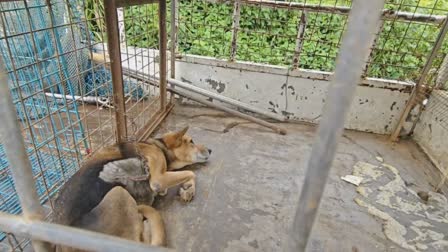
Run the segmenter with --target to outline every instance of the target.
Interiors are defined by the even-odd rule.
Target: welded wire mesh
[[[118,25],[124,28],[120,36],[120,40],[122,43],[121,54],[124,82],[130,83],[129,88],[125,90],[125,100],[127,124],[128,134],[128,138],[135,139],[153,119],[157,112],[161,111],[158,81],[160,76],[159,67],[160,58],[159,55],[159,19],[158,15],[159,9],[159,4],[147,4],[122,8],[122,16]],[[168,66],[167,73],[170,71]],[[169,13],[165,14],[169,17]]]
[[[443,91],[437,90],[432,92],[430,98],[431,98],[428,102],[428,104],[425,109],[427,113],[431,113],[433,118],[434,118],[431,122],[438,125],[444,129],[444,130],[448,131],[448,94]],[[427,126],[430,127],[430,128],[435,126]]]
[[[19,1],[0,3],[0,52],[10,79],[9,85],[23,134],[41,202],[52,208],[52,198],[67,179],[76,172],[84,158],[104,145],[114,140],[113,115],[106,103],[91,102],[100,97],[112,97],[112,93],[107,87],[111,86],[111,81],[103,71],[104,65],[94,65],[90,60],[90,53],[104,45],[98,38],[105,40],[104,33],[95,33],[98,37],[94,38],[89,26],[91,22],[104,22],[103,16],[88,16],[83,1],[60,0]],[[8,161],[0,141],[0,211],[18,214],[21,210],[15,190]],[[13,236],[6,237],[4,233],[0,233],[1,244],[12,244],[13,249],[21,250],[27,239],[17,239]]]
[[[339,50],[341,37],[345,28],[351,1],[345,0],[323,0],[269,1],[247,0],[233,1],[179,0],[179,12],[178,51],[183,54],[192,54],[227,59],[231,58],[232,50],[236,50],[235,60],[278,65],[330,72],[334,70],[336,57]],[[387,79],[407,81],[416,81],[430,51],[434,45],[440,26],[448,12],[448,4],[444,1],[390,0],[385,7],[383,22],[369,60],[366,76]],[[235,27],[235,2],[239,2],[239,24]],[[236,49],[232,45],[232,39],[236,39]],[[444,46],[442,50],[446,52],[448,47]],[[236,38],[233,35],[236,28]],[[294,63],[296,57],[298,62]]]
[[[448,13],[448,5],[445,4],[441,5],[442,1],[388,1],[386,8],[390,13],[403,12],[412,20],[407,20],[401,19],[397,16],[383,21],[381,32],[372,53],[371,61],[369,63],[369,69],[367,76],[389,79],[412,81],[416,82],[419,79],[421,71],[428,59],[428,56],[436,42],[437,37],[440,30],[441,22]],[[439,21],[435,22],[427,20],[416,19],[421,16],[428,17],[437,17]],[[448,51],[445,45],[441,50],[444,52]]]
[[[11,92],[16,107],[36,182],[36,187],[42,203],[48,206],[51,214],[52,198],[67,179],[78,170],[83,159],[105,145],[111,143],[115,140],[112,81],[108,57],[103,0],[86,0],[80,1],[68,0],[0,2],[0,51],[9,75]],[[124,91],[126,99],[126,113],[128,120],[129,138],[134,138],[137,133],[142,131],[160,109],[158,89],[159,68],[157,3],[126,8],[119,10],[122,47],[122,58],[124,78]],[[0,211],[19,214],[21,210],[15,190],[8,162],[0,142]],[[0,232],[1,246],[5,245],[13,250],[21,251],[28,240],[18,239],[12,234],[6,235]],[[146,34],[154,36],[145,44],[142,29],[147,23],[150,28]],[[105,62],[94,62],[90,60],[94,53],[103,55]]]
[[[64,4],[60,2],[56,3],[50,8],[42,1],[36,1],[32,3],[22,2],[4,3],[0,4],[2,17],[1,36],[1,53],[11,80],[8,84],[11,89],[11,94],[17,109],[18,118],[22,123],[26,143],[29,144],[29,154],[34,170],[38,192],[44,202],[53,194],[64,179],[63,177],[73,172],[80,157],[80,148],[73,149],[69,147],[81,141],[84,133],[83,126],[79,121],[78,107],[76,103],[65,102],[62,106],[47,96],[45,92],[72,95],[77,94],[75,88],[78,81],[74,69],[79,65],[74,61],[67,62],[72,56],[74,44],[61,43],[67,40],[68,34],[62,22],[66,17]],[[0,169],[2,176],[0,184],[0,190],[2,203],[1,210],[13,213],[19,213],[20,209],[9,171],[9,166],[2,147],[0,153],[2,163]],[[62,157],[61,152],[66,152]],[[58,27],[53,29],[49,27]]]

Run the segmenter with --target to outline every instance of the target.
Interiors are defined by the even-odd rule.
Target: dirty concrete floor
[[[305,174],[306,165],[314,138],[316,129],[313,125],[297,124],[278,124],[288,130],[288,135],[282,136],[274,133],[270,130],[215,110],[195,106],[177,105],[159,128],[155,135],[190,125],[189,133],[197,143],[203,143],[213,150],[211,160],[206,164],[186,168],[196,171],[196,196],[191,203],[181,203],[177,195],[177,188],[171,189],[168,195],[156,201],[155,206],[161,213],[165,222],[167,231],[168,246],[180,251],[282,251],[291,235],[289,230]],[[341,180],[341,176],[352,174],[354,164],[359,161],[378,164],[377,156],[383,157],[385,161],[398,169],[403,179],[415,190],[430,190],[437,184],[439,176],[436,169],[413,141],[402,141],[398,144],[389,143],[388,137],[359,132],[346,131],[341,141],[327,185],[325,194],[315,228],[307,251],[405,251],[385,237],[382,228],[382,222],[368,213],[366,209],[355,203],[356,187]],[[113,136],[111,124],[104,124],[99,133],[92,134],[92,144],[100,146],[104,136]],[[96,116],[100,116],[105,123],[110,116],[110,112],[103,110],[88,118],[89,129],[98,128]]]
[[[207,164],[186,168],[194,170],[197,176],[197,191],[194,200],[188,204],[180,202],[177,195],[177,187],[170,190],[168,195],[158,200],[154,206],[162,213],[167,229],[168,246],[179,251],[282,251],[291,234],[289,229],[298,201],[307,163],[316,129],[314,126],[299,124],[281,124],[289,131],[286,136],[277,135],[267,129],[210,109],[184,105],[176,107],[161,126],[156,135],[171,130],[179,129],[187,125],[191,126],[189,132],[197,143],[203,143],[213,150],[211,159]],[[388,137],[358,132],[346,131],[341,141],[327,185],[325,194],[309,247],[309,251],[405,251],[386,238],[382,231],[382,223],[353,201],[356,195],[355,186],[342,181],[340,177],[352,173],[354,164],[359,160],[374,164],[378,163],[377,156],[383,157],[385,162],[397,167],[405,181],[416,190],[431,190],[437,181],[437,171],[413,141],[402,141],[398,144],[389,143]]]

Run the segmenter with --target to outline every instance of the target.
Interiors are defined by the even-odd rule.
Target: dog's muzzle
[[[207,148],[197,154],[196,157],[197,162],[204,162],[208,161],[209,158],[212,152],[212,150]]]

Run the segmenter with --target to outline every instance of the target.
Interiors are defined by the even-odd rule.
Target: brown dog
[[[156,210],[149,206],[157,195],[164,195],[169,188],[180,185],[179,193],[182,201],[190,201],[195,195],[195,174],[191,171],[173,171],[191,164],[206,162],[211,154],[211,150],[202,145],[196,145],[190,136],[186,135],[188,127],[178,132],[167,133],[159,139],[154,139],[144,142],[118,144],[106,147],[100,150],[87,160],[80,170],[65,183],[55,202],[54,220],[56,223],[80,227],[137,241],[145,241],[154,245],[163,245],[165,235],[163,222]],[[145,218],[151,222],[151,240],[144,234],[142,224]],[[136,201],[146,203],[147,205],[137,205]]]
[[[75,222],[72,226],[111,235],[118,236],[125,239],[136,241],[157,246],[163,246],[165,243],[165,234],[163,221],[159,213],[152,207],[145,205],[138,205],[129,193],[123,187],[117,186],[110,190],[99,204],[89,212],[81,217],[81,219]],[[58,246],[55,251],[62,252],[77,252],[81,250],[68,247]],[[144,222],[146,218],[149,223]]]

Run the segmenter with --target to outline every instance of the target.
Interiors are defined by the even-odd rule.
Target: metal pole
[[[282,8],[290,10],[297,10],[301,11],[305,10],[310,12],[319,13],[325,13],[343,15],[348,15],[351,11],[352,8],[344,6],[340,6],[319,4],[310,4],[305,1],[301,2],[270,0],[238,0],[242,4],[252,6],[278,9]],[[429,23],[438,24],[442,24],[446,18],[446,17],[442,15],[426,14],[421,14],[413,12],[406,12],[396,11],[388,9],[384,9],[382,12],[382,18],[386,20],[399,20],[415,22]],[[211,1],[216,2],[216,0],[205,0],[211,3]],[[232,0],[231,2],[238,1],[236,0]]]
[[[14,181],[16,191],[20,201],[23,214],[25,221],[44,218],[44,210],[39,201],[38,195],[36,191],[35,184],[33,177],[31,164],[30,164],[23,139],[20,126],[17,119],[16,110],[11,97],[8,82],[8,76],[4,66],[3,58],[0,56],[0,118],[2,118],[2,123],[0,127],[0,141],[4,146],[5,152],[10,166]],[[37,240],[32,240],[33,249],[37,252],[46,251],[50,251],[50,244]]]
[[[303,10],[297,26],[298,33],[297,34],[296,41],[296,45],[293,60],[293,69],[298,69],[299,67],[300,56],[302,49],[304,41],[305,29],[306,29],[307,21],[307,12]]]
[[[232,30],[231,50],[230,55],[230,61],[235,61],[237,52],[237,42],[238,32],[240,24],[240,10],[241,8],[239,0],[236,0],[234,3],[233,21]]]
[[[384,4],[384,0],[373,0],[369,1],[353,1],[353,7],[349,15],[347,31],[344,35],[338,58],[337,57],[335,73],[332,77],[331,84],[323,113],[323,115],[312,150],[298,204],[297,211],[294,218],[291,232],[292,238],[289,244],[289,251],[305,251],[306,247],[314,222],[332,163],[336,151],[338,140],[342,133],[345,120],[355,93],[356,86],[360,83],[363,70],[369,52],[374,40],[376,30],[380,21],[381,14]]]
[[[215,99],[228,104],[236,106],[245,110],[253,112],[279,121],[286,121],[285,117],[280,115],[268,112],[258,108],[236,100],[217,94],[200,88],[195,86],[178,80],[172,79],[168,79],[168,82],[171,84],[195,93],[203,95],[213,99]]]
[[[159,81],[160,81],[159,87],[160,91],[160,111],[164,111],[166,109],[167,99],[167,41],[166,18],[166,11],[167,7],[166,4],[166,0],[160,0],[159,3],[159,59],[160,57],[159,64],[159,73],[160,77]]]
[[[279,134],[284,135],[287,133],[285,129],[280,128],[273,124],[254,117],[220,105],[207,101],[195,96],[188,93],[178,88],[175,88],[175,85],[168,87],[168,89],[171,92],[203,104],[226,112],[231,114],[245,119],[256,123],[272,129]],[[143,74],[135,74],[133,71],[128,74],[133,78],[135,78],[140,81],[145,82],[151,85],[157,85],[158,83],[149,78]],[[143,132],[143,137],[147,137],[149,135]],[[194,89],[191,89],[192,92],[201,94],[199,92],[195,92]],[[173,82],[170,78],[169,81],[172,84],[177,82]],[[170,105],[165,113],[170,110],[171,106]],[[153,77],[156,79],[157,81],[157,77]],[[184,88],[188,90],[188,88]],[[199,89],[203,91],[205,90]],[[125,72],[126,75],[126,69]]]
[[[28,220],[15,215],[8,214],[0,212],[0,228],[5,231],[27,236],[54,243],[87,251],[102,251],[106,252],[115,251],[133,251],[140,252],[163,251],[173,251],[165,248],[151,246],[117,237],[104,234],[62,225],[36,220]]]
[[[126,114],[125,108],[124,89],[122,71],[119,33],[117,9],[115,0],[104,0],[105,16],[107,32],[108,51],[110,59],[110,65],[113,87],[113,99],[115,113],[116,127],[117,133],[116,138],[117,142],[122,142],[126,141],[127,135]]]
[[[170,67],[170,76],[173,80],[175,77],[175,66],[177,47],[177,31],[178,27],[177,18],[178,8],[177,10],[178,5],[177,0],[171,0],[171,28],[170,32],[171,46],[170,50],[171,54]]]
[[[176,0],[171,0],[171,14],[170,21],[171,19],[170,40],[171,40],[170,51],[171,55],[170,56],[170,78],[175,79],[176,67],[177,46],[178,20],[178,1]],[[173,103],[174,99],[174,95],[170,94],[170,103]]]
[[[170,90],[175,88],[180,87],[189,91],[206,96],[212,99],[215,99],[220,101],[243,109],[249,111],[283,122],[288,119],[284,116],[280,115],[269,112],[239,101],[230,98],[214,93],[175,79],[170,78],[166,81],[170,84]],[[148,76],[148,74],[141,72],[137,72],[131,70],[124,67],[122,71],[126,75],[135,78],[142,81],[149,82],[147,77],[151,77],[155,80],[159,80],[158,76],[152,75]],[[108,67],[103,55],[95,53],[92,54],[92,60],[99,63],[106,63],[105,66]]]
[[[285,129],[275,126],[277,125],[262,120],[249,115],[244,114],[235,110],[210,102],[195,96],[187,93],[186,92],[179,89],[174,89],[170,88],[170,91],[177,94],[192,100],[203,104],[210,107],[218,109],[233,115],[253,122],[263,126],[271,129],[277,133],[282,135],[286,135],[287,131]]]

